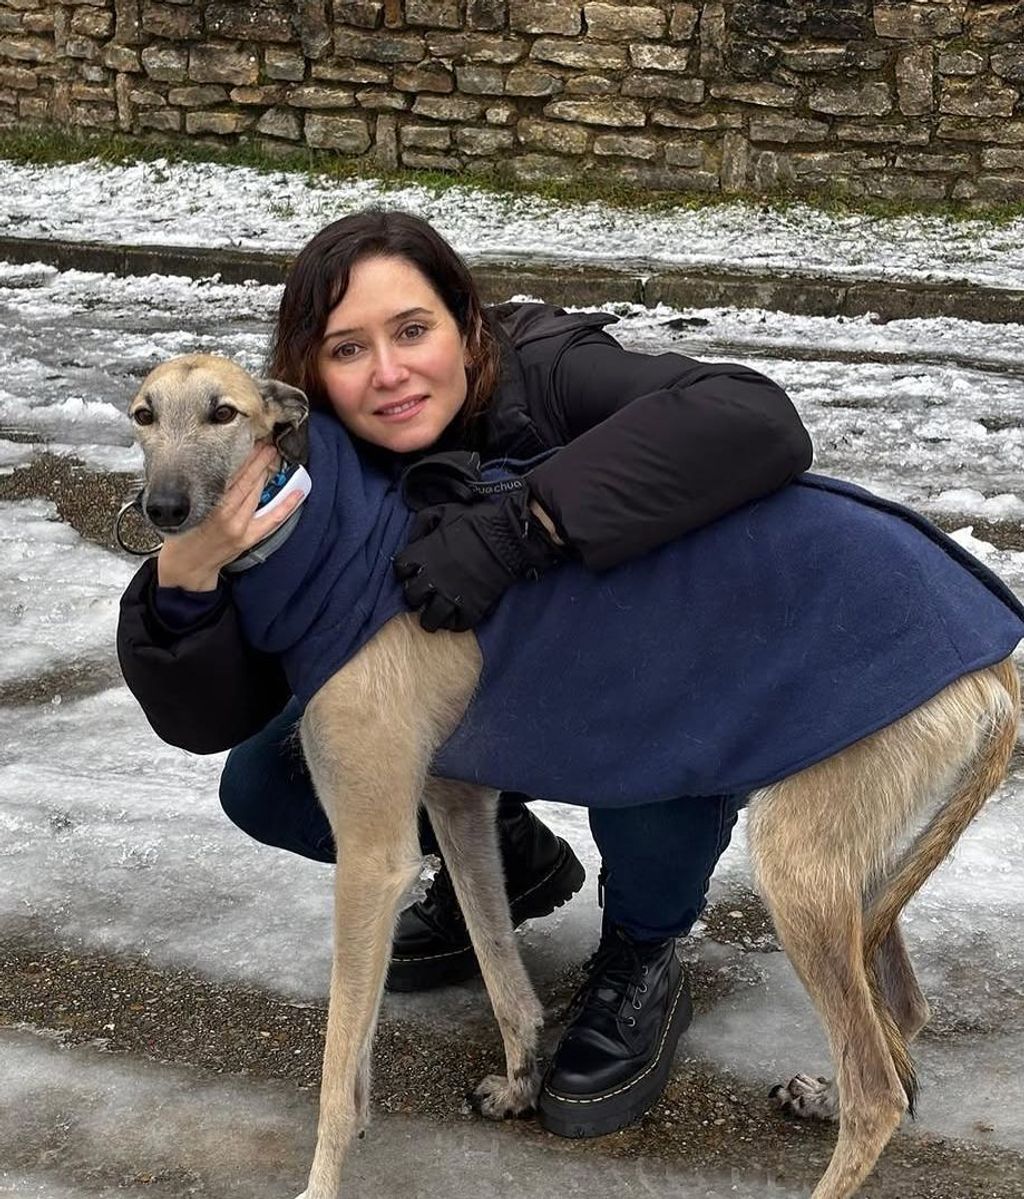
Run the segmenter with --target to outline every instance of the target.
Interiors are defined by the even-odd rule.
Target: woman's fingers
[[[230,519],[241,513],[249,515],[254,511],[267,478],[268,471],[279,455],[274,446],[265,444],[256,446],[229,483],[218,506],[225,518]]]

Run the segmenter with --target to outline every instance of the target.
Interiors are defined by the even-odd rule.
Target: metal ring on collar
[[[142,549],[134,547],[126,543],[122,534],[122,524],[128,512],[135,508],[142,517],[141,500],[144,489],[140,489],[137,493],[122,505],[115,518],[113,528],[114,538],[121,549],[134,556],[149,556],[159,551],[163,545],[163,539],[159,537],[153,546]]]

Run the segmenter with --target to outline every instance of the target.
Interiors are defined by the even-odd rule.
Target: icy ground
[[[20,934],[49,943],[142,959],[159,970],[188,967],[209,978],[249,985],[302,1002],[326,995],[329,961],[330,870],[253,843],[226,821],[215,798],[222,757],[195,757],[159,743],[121,685],[84,696],[57,688],[50,703],[6,707],[0,739],[0,936]],[[881,324],[723,310],[681,312],[620,307],[619,336],[630,347],[747,362],[777,378],[793,396],[818,446],[817,470],[844,476],[940,516],[1024,597],[1024,552],[1014,531],[1024,514],[1024,385],[1017,364],[1022,328],[942,320]],[[100,471],[138,469],[122,414],[134,385],[154,363],[174,353],[211,348],[258,368],[279,290],[168,278],[124,279],[32,267],[0,267],[0,471],[9,472],[40,450],[76,455]],[[1024,779],[1018,771],[907,913],[908,941],[935,1011],[934,1031],[918,1047],[923,1089],[919,1119],[907,1135],[939,1133],[1024,1151],[1024,959],[1018,934],[1024,920]],[[40,499],[0,504],[0,683],[110,669],[117,599],[135,564],[82,540]],[[749,905],[742,828],[716,874],[712,895],[720,927],[700,926],[685,952],[730,987],[686,1037],[684,1052],[762,1088],[800,1068],[823,1073],[828,1065],[818,1026],[787,962],[765,942],[721,933]],[[571,905],[523,933],[524,952],[535,976],[548,981],[585,956],[596,938],[595,853],[581,809],[543,804],[541,814],[576,846],[592,880]],[[0,1038],[0,1104],[30,1093],[38,1103],[64,1076],[109,1095],[138,1086],[141,1103],[156,1102],[173,1077],[134,1082],[131,1067],[100,1064],[62,1075],[48,1044]],[[460,987],[443,996],[391,997],[387,1013],[451,1033],[480,1013],[480,992]],[[252,1119],[272,1123],[272,1104],[253,1092]],[[709,1182],[693,1195],[741,1193]],[[967,531],[982,523],[1001,549]],[[35,1193],[27,1173],[13,1193]],[[51,1199],[79,1194],[43,1188]],[[635,1193],[662,1194],[649,1183]]]
[[[868,278],[960,280],[1006,288],[1024,286],[1024,217],[998,227],[982,220],[953,221],[940,217],[879,218],[863,215],[831,216],[799,204],[781,212],[751,203],[721,204],[694,211],[638,214],[596,202],[558,204],[530,196],[505,197],[460,186],[436,194],[420,186],[388,186],[373,180],[342,181],[211,164],[140,163],[111,167],[93,162],[35,168],[0,161],[0,234],[88,241],[235,247],[294,251],[330,221],[371,203],[406,209],[428,218],[461,252],[472,258],[527,258],[659,267],[699,266],[746,271],[769,270],[855,279]]]

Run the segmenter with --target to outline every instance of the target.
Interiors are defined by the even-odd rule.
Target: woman
[[[470,629],[486,617],[508,587],[573,555],[595,572],[620,564],[780,487],[811,464],[810,439],[783,390],[746,367],[626,352],[601,328],[615,318],[525,303],[483,309],[467,267],[428,223],[405,213],[367,211],[325,227],[301,252],[285,285],[268,374],[305,390],[313,406],[334,413],[368,455],[398,472],[426,453],[471,448],[485,458],[529,459],[555,449],[527,475],[528,490],[488,504],[445,503],[424,514],[395,567],[425,629]],[[197,753],[233,748],[224,771],[220,795],[227,814],[253,837],[323,862],[335,859],[330,831],[290,735],[298,715],[277,662],[244,643],[221,569],[289,517],[292,503],[265,517],[255,511],[273,454],[256,450],[217,510],[199,528],[172,539],[138,571],[123,599],[118,648],[125,677],[160,737]],[[683,798],[626,809],[591,809],[591,829],[603,859],[598,899],[604,905],[603,934],[545,1079],[539,1118],[550,1129],[594,1136],[627,1124],[658,1098],[678,1037],[691,1018],[688,988],[673,947],[702,911],[711,871],[728,842],[742,797]],[[529,813],[523,795],[505,794],[498,809],[506,882],[515,922],[547,914],[580,889],[584,872],[568,845]],[[477,968],[448,875],[443,865],[424,899],[401,914],[388,985],[410,991],[469,976]],[[424,849],[437,851],[425,826]]]

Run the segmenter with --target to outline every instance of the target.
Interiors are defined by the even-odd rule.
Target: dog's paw
[[[772,1089],[770,1096],[785,1113],[801,1118],[833,1121],[837,1119],[839,1109],[838,1092],[834,1081],[821,1076],[814,1078],[804,1074],[797,1074],[785,1086],[779,1085]]]
[[[486,1118],[493,1120],[501,1120],[524,1116],[532,1113],[535,1107],[540,1082],[539,1073],[534,1073],[525,1078],[510,1080],[505,1075],[491,1075],[484,1079],[469,1096],[469,1101],[474,1110]]]

